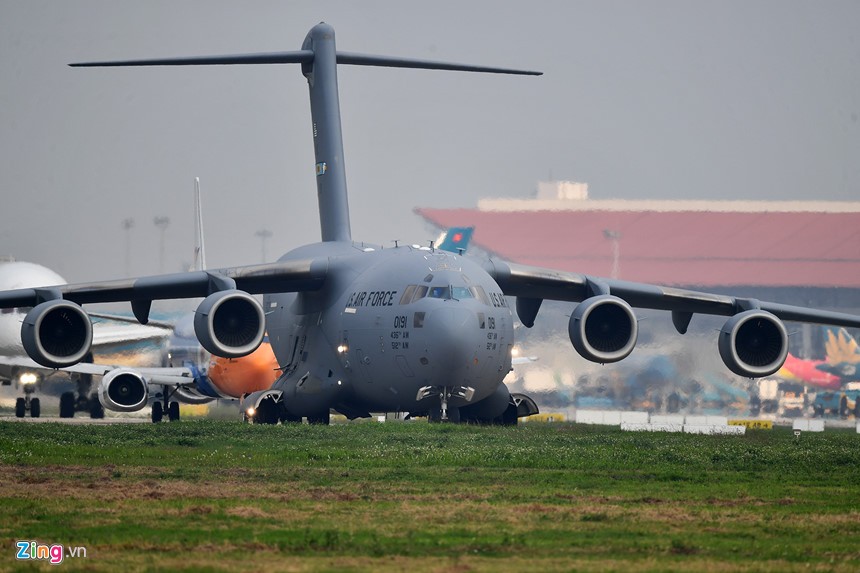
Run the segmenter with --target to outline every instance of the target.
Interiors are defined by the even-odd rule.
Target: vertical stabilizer
[[[302,65],[302,70],[308,81],[310,98],[315,159],[315,167],[322,241],[350,241],[351,237],[341,124],[337,80],[337,59],[334,30],[329,24],[321,23],[312,28],[305,39],[301,49],[314,52],[313,61]]]
[[[403,58],[344,52],[336,53],[334,28],[326,23],[319,23],[308,32],[300,51],[130,60],[85,62],[69,64],[74,67],[224,65],[279,64],[301,64],[303,73],[309,84],[318,196],[322,241],[351,241],[351,237],[337,81],[337,64],[386,67],[525,75],[540,75],[541,72]]]
[[[195,191],[194,195],[195,207],[195,244],[193,264],[191,270],[194,271],[202,271],[206,269],[204,238],[202,216],[202,212],[200,186],[199,177],[195,177]]]

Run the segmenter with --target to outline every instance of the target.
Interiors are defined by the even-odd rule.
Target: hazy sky
[[[54,1],[0,0],[0,252],[49,266],[73,282],[124,276],[126,237],[120,222],[133,216],[131,274],[151,274],[159,271],[159,235],[152,218],[167,215],[165,271],[174,271],[191,260],[193,177],[202,178],[208,261],[213,266],[257,263],[262,255],[258,229],[272,230],[268,259],[319,237],[307,85],[297,66],[73,69],[65,65],[73,61],[297,50],[312,25],[323,20],[336,27],[338,48],[350,51],[542,70],[539,78],[343,66],[338,71],[354,239],[390,244],[393,239],[422,243],[433,234],[411,211],[416,206],[473,207],[480,196],[529,196],[538,180],[550,177],[587,181],[593,198],[860,199],[860,2],[752,1],[367,2]]]

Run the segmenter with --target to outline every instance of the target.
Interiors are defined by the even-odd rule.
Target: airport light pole
[[[267,240],[273,236],[272,230],[265,229],[261,229],[255,232],[255,236],[260,238],[261,242],[261,262],[265,263],[267,258],[266,245]]]
[[[612,251],[612,261],[611,278],[616,279],[620,277],[620,243],[621,233],[620,231],[605,229],[603,232],[605,238],[611,241]]]
[[[170,220],[167,216],[156,216],[153,220],[154,225],[160,230],[160,246],[159,269],[159,273],[164,273],[165,245],[165,231],[169,224]]]
[[[133,227],[135,222],[133,218],[127,218],[121,221],[121,226],[125,233],[125,276],[131,276],[130,265],[131,254],[130,253],[130,232]]]

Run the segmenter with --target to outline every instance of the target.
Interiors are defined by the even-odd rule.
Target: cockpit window
[[[399,303],[403,305],[412,303],[426,297],[447,300],[453,299],[457,300],[472,299],[477,298],[489,305],[489,301],[486,296],[486,294],[481,287],[440,286],[408,285],[405,289]]]
[[[428,287],[423,285],[418,285],[415,289],[412,299],[412,302],[419,300],[427,295]]]
[[[416,285],[408,285],[404,291],[402,296],[400,300],[400,305],[409,304],[412,300],[413,294],[416,288]]]
[[[453,287],[453,298],[460,300],[469,299],[474,298],[474,296],[470,289],[466,287]]]
[[[486,305],[490,307],[490,302],[488,297],[483,287],[479,286],[469,287],[470,292],[474,295],[474,297],[478,299]]]
[[[451,290],[449,286],[435,286],[430,288],[428,295],[430,298],[451,299]]]

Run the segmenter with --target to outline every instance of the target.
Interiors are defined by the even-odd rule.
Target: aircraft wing
[[[783,320],[804,322],[860,328],[860,316],[717,294],[598,277],[512,263],[492,259],[483,266],[496,281],[505,295],[518,297],[517,309],[524,326],[531,327],[534,321],[532,313],[520,311],[531,306],[536,316],[539,302],[544,299],[563,301],[580,302],[590,297],[605,294],[619,297],[633,307],[671,311],[674,325],[680,333],[684,334],[693,314],[702,314],[730,316],[746,310],[757,309],[769,312]]]
[[[278,292],[295,292],[319,289],[323,285],[328,269],[328,258],[315,258],[213,270],[168,274],[137,278],[56,286],[52,287],[20,289],[0,292],[0,308],[32,306],[42,301],[60,298],[79,304],[130,301],[136,318],[143,324],[147,324],[150,305],[153,300],[205,297],[213,292],[235,287],[251,294]]]
[[[88,313],[91,318],[98,319],[105,321],[117,322],[131,324],[138,324],[138,320],[135,317],[118,314],[93,311],[89,311]],[[150,319],[147,323],[147,327],[155,327],[169,331],[168,334],[174,329],[175,325],[173,322],[160,320],[154,320]]]
[[[151,324],[145,325],[140,325],[135,323],[133,324],[109,325],[102,323],[93,329],[93,349],[103,349],[112,345],[149,341],[155,342],[164,340],[172,334],[172,329],[168,329],[160,326],[155,326]]]
[[[129,368],[124,366],[87,363],[83,362],[57,369],[49,369],[40,365],[26,356],[0,356],[0,364],[38,370],[46,370],[99,376],[103,376],[114,370]],[[132,370],[146,377],[147,382],[170,386],[194,385],[194,375],[189,368],[181,367],[133,367]]]

